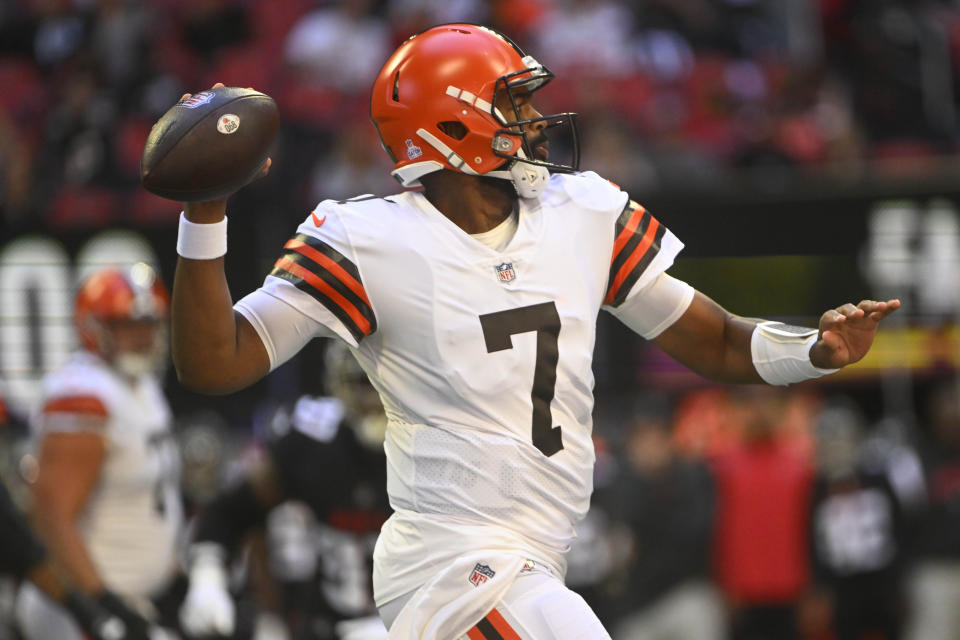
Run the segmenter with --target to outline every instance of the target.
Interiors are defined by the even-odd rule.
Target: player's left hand
[[[819,323],[819,338],[810,351],[810,358],[815,367],[828,369],[839,368],[856,362],[863,358],[870,349],[877,331],[880,321],[901,306],[900,300],[893,299],[886,301],[863,300],[857,305],[849,303],[827,311],[821,317]]]

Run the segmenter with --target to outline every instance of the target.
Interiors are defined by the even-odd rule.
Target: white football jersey
[[[346,201],[323,201],[298,229],[257,295],[266,293],[294,307],[346,340],[381,396],[389,421],[386,443],[389,493],[393,509],[506,528],[555,557],[567,550],[576,524],[588,510],[594,460],[592,440],[593,377],[591,365],[598,311],[619,307],[670,266],[683,244],[622,190],[595,174],[553,175],[545,192],[537,199],[519,199],[519,228],[504,249],[497,252],[466,233],[431,205],[421,191],[380,198],[366,196]],[[237,308],[251,319],[254,315],[242,300]],[[671,308],[663,316],[680,314]]]
[[[90,352],[78,352],[60,369],[44,378],[42,404],[33,417],[34,436],[40,440],[46,433],[85,430],[106,420],[105,430],[98,431],[106,440],[106,456],[97,484],[86,505],[80,525],[81,534],[97,568],[108,587],[122,594],[149,596],[164,586],[174,572],[176,543],[183,524],[183,514],[179,494],[180,463],[178,450],[171,431],[171,412],[157,380],[146,374],[131,384],[116,374],[104,361]]]

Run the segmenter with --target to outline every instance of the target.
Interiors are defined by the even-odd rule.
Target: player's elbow
[[[182,385],[192,391],[207,395],[225,395],[239,391],[251,385],[263,376],[249,372],[239,364],[231,365],[208,359],[186,358],[179,359],[174,357],[174,365],[178,380]]]
[[[206,395],[225,395],[231,393],[240,389],[242,387],[236,387],[214,377],[193,375],[185,374],[178,370],[178,381],[186,388],[194,392]]]
[[[241,389],[243,385],[238,385],[227,375],[221,370],[192,366],[183,366],[175,364],[178,381],[189,390],[206,395],[225,395]]]

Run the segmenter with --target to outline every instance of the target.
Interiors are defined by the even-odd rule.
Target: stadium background
[[[840,394],[854,399],[869,426],[888,425],[908,445],[926,437],[923,400],[930,388],[954,381],[960,350],[960,241],[957,86],[960,69],[960,7],[951,1],[863,0],[648,0],[636,2],[536,0],[359,0],[340,2],[241,0],[5,0],[0,3],[0,379],[11,439],[18,442],[41,376],[59,364],[74,345],[70,320],[74,285],[89,264],[139,257],[154,261],[172,283],[178,205],[143,192],[137,181],[139,152],[153,122],[184,93],[220,83],[258,88],[275,97],[283,117],[271,174],[232,198],[228,276],[236,297],[258,286],[288,236],[318,200],[397,190],[367,115],[368,88],[382,61],[404,37],[433,24],[461,20],[490,24],[508,33],[558,76],[540,95],[542,112],[578,111],[584,144],[582,165],[620,184],[671,228],[687,245],[673,272],[737,313],[813,324],[822,311],[843,301],[898,296],[905,301],[864,362],[824,381],[797,386],[800,439],[810,451],[817,410]],[[639,396],[658,395],[679,408],[677,423],[695,454],[721,445],[723,387],[706,385],[604,315],[597,346],[597,435],[614,450]],[[181,388],[169,373],[167,388],[180,424],[209,426],[236,450],[262,436],[266,415],[303,393],[320,393],[321,344],[313,346],[248,391],[224,398],[200,397]]]

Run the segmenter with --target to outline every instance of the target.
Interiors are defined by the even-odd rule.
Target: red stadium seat
[[[128,222],[136,225],[153,227],[162,226],[170,226],[176,224],[182,207],[181,203],[166,199],[151,193],[141,188],[136,188],[130,196],[126,210],[129,214]]]
[[[314,87],[298,82],[294,79],[285,83],[276,96],[283,118],[288,121],[325,128],[333,128],[345,111],[346,96],[334,88],[326,88]]]
[[[251,87],[270,94],[275,86],[277,73],[277,54],[257,47],[242,46],[224,50],[220,53],[217,61],[207,72],[202,86],[211,86],[216,82],[221,82],[227,86]]]
[[[106,226],[115,221],[121,200],[115,191],[103,187],[81,186],[79,187],[65,187],[60,190],[50,203],[46,212],[46,219],[51,228],[58,231],[102,227]]]
[[[115,154],[117,165],[121,172],[128,177],[138,177],[140,158],[147,138],[152,127],[152,123],[142,117],[132,116],[121,122],[114,137]]]
[[[316,3],[309,0],[285,0],[281,2],[255,2],[251,4],[250,22],[253,27],[255,38],[258,42],[260,48],[269,53],[269,57],[265,57],[264,60],[283,58],[283,44],[291,28],[303,14],[315,7]]]

